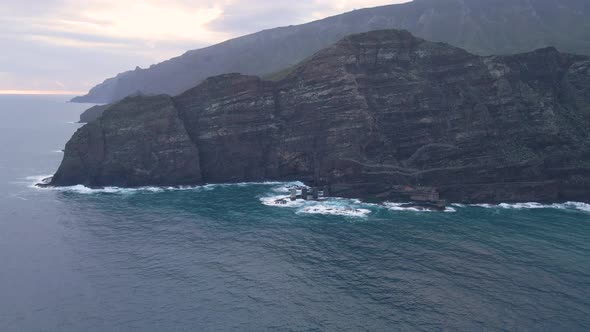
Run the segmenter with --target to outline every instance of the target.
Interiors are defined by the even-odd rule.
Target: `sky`
[[[356,9],[403,2],[409,0],[142,0],[0,0],[0,93],[32,93],[83,94],[95,85],[116,74],[139,66],[143,68],[181,54],[188,50],[201,48],[235,37],[269,28],[304,23]]]

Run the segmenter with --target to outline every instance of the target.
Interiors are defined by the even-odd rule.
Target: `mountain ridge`
[[[590,14],[590,4],[581,0],[566,0],[558,2],[546,0],[492,0],[483,2],[476,0],[416,0],[408,3],[356,10],[305,24],[264,30],[260,32],[233,39],[201,49],[188,51],[182,55],[144,69],[125,72],[107,80],[92,89],[87,96],[73,98],[77,102],[109,103],[135,93],[176,95],[194,86],[207,77],[230,72],[238,72],[249,75],[264,76],[294,65],[315,53],[350,34],[384,29],[399,28],[406,29],[428,40],[447,42],[475,53],[484,55],[523,52],[547,46],[554,46],[565,52],[590,54],[590,25],[585,18]]]

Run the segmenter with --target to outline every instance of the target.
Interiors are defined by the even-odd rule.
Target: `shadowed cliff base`
[[[444,200],[463,203],[536,201],[541,202],[588,201],[590,185],[590,139],[587,129],[590,125],[590,57],[560,53],[553,47],[511,56],[476,56],[456,47],[415,38],[407,31],[385,30],[351,36],[320,52],[275,83],[236,73],[209,78],[196,87],[178,96],[130,97],[110,107],[103,116],[78,130],[67,144],[63,161],[51,185],[123,186],[168,185],[275,180],[300,180],[313,185],[329,185],[333,195],[401,201],[399,186],[434,189]]]

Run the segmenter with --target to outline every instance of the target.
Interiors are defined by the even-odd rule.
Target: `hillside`
[[[416,0],[410,3],[363,9],[301,25],[271,29],[234,39],[202,49],[187,52],[183,55],[144,69],[139,68],[118,75],[93,88],[88,95],[72,99],[77,102],[108,103],[135,93],[176,95],[197,84],[208,77],[225,73],[237,72],[249,75],[268,75],[293,66],[322,49],[350,34],[382,29],[406,29],[415,35],[429,40],[449,43],[480,55],[520,53],[548,46],[553,46],[564,52],[590,55],[590,0]]]

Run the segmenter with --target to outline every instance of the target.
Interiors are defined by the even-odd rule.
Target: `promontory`
[[[417,38],[406,31],[384,30],[349,36],[292,69],[281,79],[269,82],[258,77],[230,74],[209,78],[199,85],[175,97],[165,95],[129,97],[108,107],[102,116],[80,128],[66,145],[64,159],[51,182],[53,186],[85,185],[90,187],[113,186],[171,186],[210,183],[279,180],[300,180],[313,185],[329,186],[333,195],[390,200],[399,199],[400,189],[406,186],[432,188],[444,199],[457,203],[590,200],[590,57],[561,53],[553,47],[523,54],[498,56],[477,56],[458,48]]]

